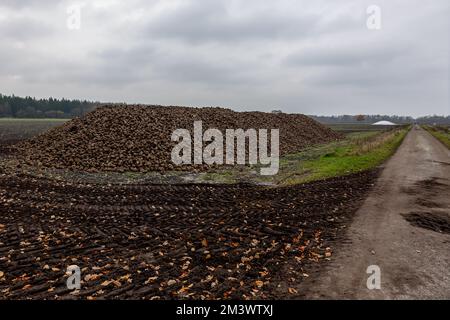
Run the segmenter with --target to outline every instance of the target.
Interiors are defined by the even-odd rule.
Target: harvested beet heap
[[[223,132],[227,129],[239,129],[260,128],[269,129],[278,128],[280,132],[280,155],[292,153],[314,144],[325,143],[339,138],[339,134],[302,114],[280,114],[257,112],[238,112],[222,108],[205,108],[113,105],[115,106],[102,106],[80,118],[73,119],[60,127],[54,128],[41,135],[17,145],[17,152],[25,162],[32,165],[90,171],[150,171],[187,170],[187,165],[177,166],[171,162],[171,150],[176,143],[171,141],[171,134],[175,129],[184,128],[192,131],[194,121],[203,120],[203,129],[216,128]],[[208,169],[205,165],[195,167],[201,170]]]

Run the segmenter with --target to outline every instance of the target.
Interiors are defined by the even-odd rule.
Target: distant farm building
[[[388,121],[382,120],[384,121],[379,121],[375,123],[371,124],[374,125],[396,125],[395,123]]]

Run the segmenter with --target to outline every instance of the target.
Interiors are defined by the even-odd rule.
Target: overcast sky
[[[403,115],[450,114],[449,93],[449,76],[450,0],[444,0],[331,0],[325,1],[265,0],[127,1],[103,0],[92,1],[16,0],[0,0],[0,93],[23,96],[80,98],[101,101],[173,105],[206,106],[221,106],[239,110],[256,110],[269,111],[273,109],[310,114],[399,114]],[[367,7],[373,3],[381,8],[381,30],[370,30],[367,26]],[[74,22],[67,10],[72,4],[82,4],[80,29],[73,29]]]

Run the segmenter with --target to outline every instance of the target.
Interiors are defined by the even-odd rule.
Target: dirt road
[[[303,293],[301,298],[340,299],[419,299],[450,298],[450,151],[428,133],[420,128],[413,128],[407,136],[395,155],[388,161],[374,189],[356,214],[355,218],[348,231],[348,241],[336,253],[332,261],[322,273],[312,276],[298,287],[298,291]],[[381,271],[381,289],[368,290],[366,282],[369,276],[366,272],[369,265],[378,265]]]

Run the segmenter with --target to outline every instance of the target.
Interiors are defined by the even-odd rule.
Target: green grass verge
[[[250,167],[238,166],[231,168],[215,170],[198,176],[197,182],[233,183],[246,182],[277,186],[297,184],[327,178],[344,175],[373,168],[379,165],[392,155],[401,143],[410,127],[403,127],[388,131],[370,131],[354,132],[346,134],[346,138],[340,141],[314,146],[297,153],[284,156],[280,159],[280,168],[278,174],[271,176],[263,176],[259,174],[260,170],[260,165]]]
[[[402,142],[408,131],[406,128],[389,132],[383,133],[384,136],[370,136],[362,139],[367,141],[359,141],[351,142],[345,145],[337,146],[330,152],[319,157],[319,158],[302,162],[299,164],[302,170],[310,173],[299,182],[304,182],[344,175],[374,168],[381,164],[395,152]]]
[[[423,128],[440,141],[446,146],[450,149],[450,128],[438,126],[439,127],[429,126],[423,126]]]

